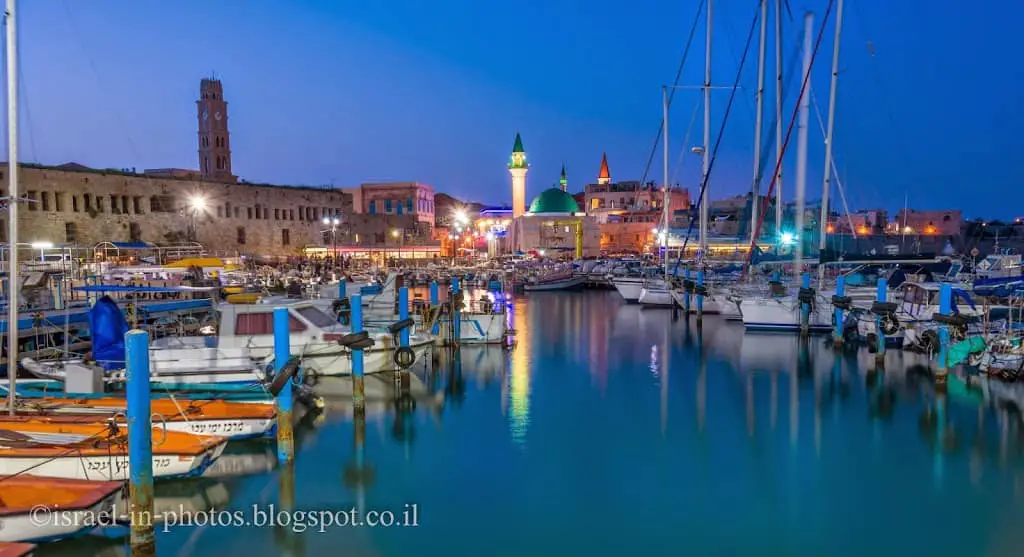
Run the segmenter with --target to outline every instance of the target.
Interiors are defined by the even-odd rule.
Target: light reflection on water
[[[914,355],[889,352],[885,372],[877,369],[872,355],[833,352],[820,337],[804,343],[789,335],[743,335],[742,327],[708,316],[701,330],[670,312],[623,305],[614,292],[529,294],[513,301],[519,344],[512,350],[464,347],[459,367],[443,360],[439,372],[418,371],[417,384],[438,392],[405,416],[383,401],[369,418],[364,444],[354,443],[351,408],[329,406],[318,427],[299,430],[295,485],[296,509],[351,507],[362,490],[368,509],[397,508],[408,501],[420,504],[421,526],[415,529],[338,529],[287,536],[269,529],[182,528],[157,536],[160,555],[216,555],[228,551],[249,555],[403,555],[443,548],[446,555],[607,554],[641,551],[656,555],[680,555],[681,543],[693,555],[904,556],[1019,555],[1024,545],[1020,424],[1014,416],[981,405],[976,393],[951,387],[948,396],[937,396],[915,367]],[[234,510],[278,500],[276,472],[218,479]],[[99,543],[95,539],[44,547],[40,555],[93,555]],[[345,474],[358,452],[374,479],[357,489]],[[117,540],[103,547],[120,549]]]

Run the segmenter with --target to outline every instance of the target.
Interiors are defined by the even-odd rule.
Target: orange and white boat
[[[6,543],[0,542],[0,557],[31,557],[35,549],[35,545],[22,543]]]
[[[232,402],[217,400],[193,400],[155,399],[150,402],[154,425],[166,426],[168,431],[178,431],[202,435],[214,435],[234,440],[270,436],[275,433],[276,415],[275,404],[266,402]],[[120,424],[126,423],[127,399],[116,397],[85,399],[45,398],[22,401],[22,405],[17,407],[17,415],[54,423],[75,423],[90,422],[115,417]],[[0,427],[5,417],[0,415]]]
[[[58,540],[89,532],[99,527],[114,525],[117,516],[115,512],[121,496],[123,483],[45,478],[24,475],[0,478],[0,535],[0,542],[40,542]],[[0,557],[5,557],[2,544],[0,544]]]
[[[127,429],[112,421],[87,423],[50,423],[27,419],[21,422],[0,422],[0,477],[29,473],[36,476],[91,480],[127,480],[129,472]],[[157,479],[198,476],[223,453],[227,440],[221,437],[203,436],[168,430],[158,426],[153,428],[152,435],[153,476]]]

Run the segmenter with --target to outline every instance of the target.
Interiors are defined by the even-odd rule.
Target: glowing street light
[[[195,194],[190,197],[189,202],[191,209],[196,212],[205,210],[207,206],[207,202],[205,196],[199,194]]]
[[[795,244],[796,238],[795,234],[791,232],[783,232],[780,236],[780,243],[783,245],[791,245]]]
[[[204,195],[200,194],[194,194],[189,197],[189,205],[191,209],[190,214],[190,221],[189,240],[193,242],[197,242],[197,216],[206,210],[207,205],[207,201]]]

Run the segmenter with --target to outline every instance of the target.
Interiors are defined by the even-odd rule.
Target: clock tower
[[[227,116],[227,104],[223,97],[222,83],[215,78],[201,79],[200,98],[197,102],[198,130],[198,149],[200,174],[204,180],[223,182],[234,182],[238,179],[231,172],[231,156]]]

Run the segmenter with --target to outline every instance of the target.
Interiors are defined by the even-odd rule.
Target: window
[[[260,219],[262,215],[262,207],[260,204],[256,204],[255,207],[255,217],[256,219]]]
[[[396,207],[398,216],[403,214],[403,205],[400,203],[398,203]]]
[[[246,245],[246,232],[244,227],[237,227],[236,232],[236,243],[240,245]]]
[[[251,220],[253,217],[253,208],[251,207],[247,207],[247,218]]]
[[[376,202],[372,200],[369,203],[369,208],[368,210],[369,214],[375,214],[376,212]]]
[[[407,212],[413,212],[413,199],[414,198],[411,197],[407,198],[406,207]]]
[[[27,198],[31,201],[27,204],[30,211],[34,211],[38,210],[38,203],[33,202],[38,200],[38,192],[34,191],[27,191]]]
[[[133,213],[138,214],[142,214],[142,210],[141,197],[135,195],[132,199],[132,203]]]
[[[45,191],[41,193],[41,207],[43,211],[50,211],[50,193]]]
[[[90,211],[92,207],[92,203],[91,202],[92,198],[91,194],[84,194],[83,197],[84,210],[88,212],[89,211]]]
[[[233,210],[233,215],[235,219],[240,218],[240,208],[238,207],[234,207]]]
[[[133,222],[129,224],[129,230],[130,242],[142,242],[141,226],[137,222]]]
[[[79,199],[77,195],[72,195],[72,208],[73,212],[79,212]]]
[[[283,246],[290,246],[290,229],[281,229],[281,240]]]
[[[65,223],[65,243],[77,243],[77,227],[76,223]]]
[[[295,219],[295,213],[294,209],[289,209],[288,212],[289,212],[289,216],[288,220],[294,221]]]
[[[318,328],[324,328],[331,327],[338,324],[331,316],[318,309],[315,307],[300,307],[295,310],[298,314]]]
[[[389,200],[385,200],[385,213],[391,213],[392,211],[392,200],[388,199]]]
[[[280,220],[280,210],[276,208],[274,210],[274,220]]]
[[[258,313],[247,313],[236,315],[235,332],[236,335],[273,335],[273,314],[269,312],[262,312]],[[307,329],[305,324],[293,316],[289,314],[289,328],[290,332],[300,332]]]
[[[227,218],[231,218],[232,214],[231,206],[230,203],[225,203],[224,208],[224,216]]]

